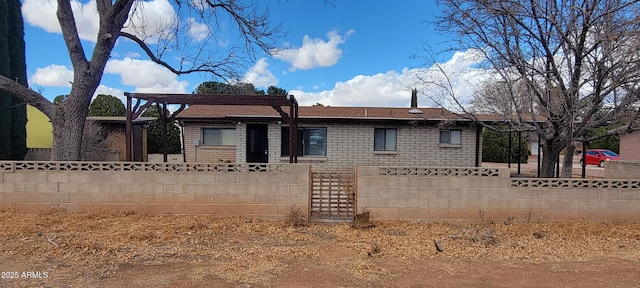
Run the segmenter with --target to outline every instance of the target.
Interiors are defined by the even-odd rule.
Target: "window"
[[[202,128],[202,145],[209,146],[235,146],[235,129],[231,128]]]
[[[326,128],[298,128],[297,140],[298,138],[297,147],[298,156],[326,156],[327,142],[327,133]],[[281,152],[281,156],[289,156],[289,127],[282,127],[281,134],[282,147]]]
[[[396,151],[396,140],[397,130],[394,128],[375,128],[374,135],[374,151]]]
[[[461,144],[461,130],[440,130],[440,144],[452,144],[457,145]]]

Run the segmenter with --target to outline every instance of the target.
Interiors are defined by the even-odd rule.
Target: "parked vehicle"
[[[619,155],[612,151],[604,149],[588,149],[585,156],[587,166],[588,165],[596,165],[599,167],[604,167],[606,162],[610,160],[619,160]],[[580,163],[582,164],[582,159],[580,159]]]

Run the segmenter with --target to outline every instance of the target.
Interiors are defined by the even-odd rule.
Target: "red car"
[[[604,167],[606,161],[611,160],[619,160],[619,155],[612,151],[603,149],[591,149],[586,151],[586,165],[596,165],[600,167]],[[580,162],[582,165],[582,158]]]

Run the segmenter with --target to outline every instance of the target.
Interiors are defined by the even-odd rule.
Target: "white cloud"
[[[132,10],[129,21],[125,25],[125,31],[138,35],[143,38],[148,42],[152,42],[157,41],[158,35],[162,35],[167,32],[167,28],[175,24],[177,17],[172,5],[166,0],[153,0],[151,1],[136,1]],[[57,6],[57,2],[52,0],[24,0],[22,7],[22,13],[27,23],[32,26],[39,27],[48,32],[55,33],[61,33],[61,29],[56,14]],[[99,17],[97,13],[96,0],[90,0],[89,2],[83,3],[76,1],[72,1],[71,6],[74,14],[79,35],[81,39],[94,42],[96,41],[99,27]]]
[[[179,93],[187,93],[188,81],[178,81],[177,76],[166,69],[148,60],[139,60],[128,58],[121,60],[112,60],[108,62],[105,73],[120,74],[122,84],[135,87],[134,92]],[[45,67],[36,69],[36,72],[29,79],[29,83],[32,85],[55,87],[70,87],[73,80],[73,71],[62,65],[57,65],[53,64]],[[99,94],[106,94],[118,97],[120,100],[125,101],[124,93],[121,89],[100,85],[94,94],[94,97]]]
[[[192,7],[200,11],[204,11],[205,7],[205,3],[204,0],[190,0]]]
[[[189,83],[185,81],[174,81],[168,85],[164,85],[158,84],[148,87],[136,87],[134,92],[139,93],[172,93],[183,94],[187,93],[186,89]]]
[[[284,60],[292,65],[290,69],[292,71],[299,69],[306,70],[318,67],[327,67],[335,65],[341,56],[343,51],[337,47],[339,44],[343,44],[346,40],[344,36],[339,35],[337,31],[331,31],[327,33],[328,42],[318,38],[312,39],[306,34],[303,38],[303,45],[299,48],[291,48],[274,51],[273,56],[278,59]],[[345,34],[347,37],[355,32],[354,30],[350,30]]]
[[[57,65],[53,64],[42,68],[37,68],[35,74],[29,78],[29,83],[37,85],[59,87],[70,87],[73,80],[73,71],[62,65]]]
[[[478,52],[472,51],[455,53],[449,61],[439,64],[440,70],[435,66],[427,68],[404,69],[400,72],[394,71],[372,75],[358,75],[353,78],[343,82],[337,82],[332,89],[318,92],[307,92],[299,89],[288,91],[297,98],[301,105],[312,105],[316,103],[335,106],[373,106],[406,107],[410,106],[411,89],[416,88],[420,91],[419,106],[435,106],[435,102],[431,99],[442,100],[438,93],[444,93],[439,89],[446,79],[442,75],[440,69],[447,73],[451,85],[450,90],[463,101],[470,99],[476,87],[489,76],[490,71],[473,68],[481,59],[477,58]],[[449,103],[441,102],[446,108],[455,109]]]
[[[105,73],[116,74],[120,75],[122,84],[136,87],[135,92],[141,92],[177,93],[186,93],[186,88],[189,82],[183,81],[178,81],[176,75],[165,68],[149,60],[140,60],[127,57],[121,60],[110,60],[106,66]]]
[[[99,86],[93,96],[92,101],[97,95],[101,94],[114,96],[120,100],[126,105],[126,98],[124,95],[124,91],[120,89],[110,87],[103,85],[99,85]]]
[[[316,103],[321,103],[325,105],[338,106],[408,106],[411,92],[406,83],[406,78],[410,78],[412,74],[410,70],[405,70],[400,73],[394,71],[390,71],[373,75],[358,75],[351,79],[344,82],[337,82],[334,86],[332,90],[326,90],[318,92],[304,92],[300,90],[296,90],[290,91],[299,101],[303,105],[312,105]]]
[[[209,27],[205,24],[197,22],[194,17],[193,19],[191,16],[188,20],[189,30],[189,34],[194,40],[199,42],[205,39],[210,35],[210,31]]]
[[[274,86],[278,83],[278,79],[268,69],[268,64],[265,58],[261,58],[244,76],[241,82],[247,83],[251,83],[257,87],[265,87]]]
[[[159,38],[165,38],[173,36],[170,34],[177,23],[178,16],[175,11],[171,3],[167,0],[152,0],[150,1],[136,1],[133,7],[128,20],[125,24],[124,31],[134,34],[143,39],[147,43],[156,43]]]
[[[55,33],[61,33],[61,29],[58,20],[56,16],[57,2],[50,0],[25,0],[22,5],[22,11],[24,18],[28,24],[41,28],[48,32]],[[80,38],[86,40],[96,42],[99,20],[95,0],[92,0],[87,3],[81,3],[74,0],[71,4],[72,10],[75,16],[76,24]]]
[[[127,52],[126,55],[126,57],[135,58],[140,58],[141,56],[141,54],[137,52]],[[112,53],[111,57],[119,57],[114,53]]]

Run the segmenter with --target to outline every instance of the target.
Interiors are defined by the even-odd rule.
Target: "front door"
[[[268,143],[267,124],[247,124],[246,152],[246,163],[268,163]]]

